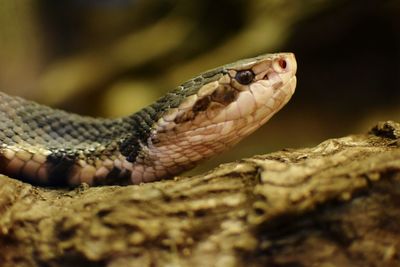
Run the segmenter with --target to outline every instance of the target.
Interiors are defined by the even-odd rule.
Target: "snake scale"
[[[175,88],[152,104],[133,114],[122,118],[112,119],[86,117],[47,107],[34,102],[0,93],[0,173],[35,184],[53,186],[77,185],[81,183],[87,183],[91,185],[118,184],[136,184],[168,178],[194,167],[197,163],[229,148],[264,124],[289,101],[296,87],[296,61],[293,53],[275,53],[242,60],[205,72]]]

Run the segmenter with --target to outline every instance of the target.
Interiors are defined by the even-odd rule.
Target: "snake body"
[[[34,102],[0,93],[0,172],[16,178],[36,184],[58,186],[79,184],[84,182],[92,185],[111,184],[134,184],[153,181],[173,176],[193,167],[199,162],[232,146],[261,126],[286,104],[294,92],[296,83],[296,61],[292,53],[277,53],[264,55],[235,62],[206,72],[182,84],[162,97],[154,103],[131,115],[116,119],[92,118],[69,113],[38,104]]]

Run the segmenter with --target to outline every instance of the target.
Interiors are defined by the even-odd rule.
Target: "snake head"
[[[293,53],[278,53],[264,55],[240,61],[220,67],[205,73],[185,83],[169,95],[179,99],[165,109],[157,119],[146,142],[143,146],[143,150],[136,160],[137,167],[132,176],[133,182],[150,181],[172,176],[196,165],[198,161],[204,160],[229,148],[253,132],[267,121],[287,103],[295,91],[297,65]],[[162,99],[157,103],[167,103],[166,99]]]

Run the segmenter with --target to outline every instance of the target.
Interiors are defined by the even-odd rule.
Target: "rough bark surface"
[[[0,178],[0,266],[109,266],[286,266],[400,266],[400,123],[386,122],[378,125],[368,134],[328,140],[313,148],[283,151],[254,157],[223,165],[205,174],[192,177],[179,177],[172,180],[134,186],[81,187],[69,190],[54,189],[35,187],[4,176]]]

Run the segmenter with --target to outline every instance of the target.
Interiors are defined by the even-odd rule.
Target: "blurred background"
[[[173,0],[47,0],[24,1],[3,0],[0,4],[0,90],[48,105],[85,115],[115,117],[129,114],[150,103],[170,89],[205,70],[240,59],[270,52],[289,51],[295,53],[298,61],[298,87],[295,95],[286,107],[261,129],[232,150],[202,165],[197,171],[207,169],[220,163],[289,147],[295,148],[314,145],[326,139],[353,133],[364,133],[379,120],[400,120],[400,0],[203,0],[199,1]]]

